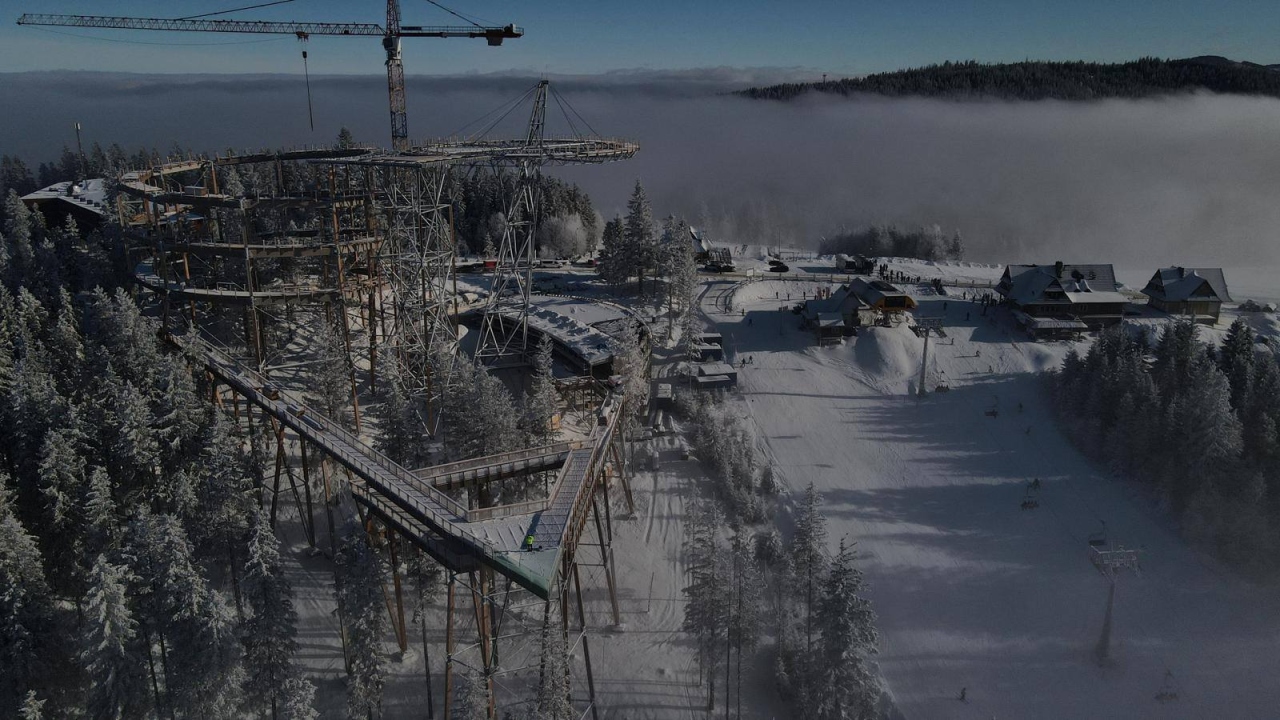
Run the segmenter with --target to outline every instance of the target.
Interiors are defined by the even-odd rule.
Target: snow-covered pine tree
[[[1165,416],[1164,481],[1166,490],[1177,507],[1181,509],[1197,491],[1221,491],[1225,489],[1222,484],[1232,477],[1240,458],[1242,429],[1230,406],[1230,389],[1227,380],[1203,348],[1193,356],[1186,370],[1187,382],[1173,390]]]
[[[875,627],[875,615],[868,601],[862,597],[863,583],[861,572],[856,568],[854,551],[842,538],[838,553],[831,563],[831,569],[824,583],[822,595],[817,611],[817,618],[822,634],[818,657],[819,679],[812,687],[815,713],[810,716],[823,720],[851,720],[857,718],[873,718],[880,693],[879,684],[871,667],[869,657],[878,651],[878,633]]]
[[[764,587],[763,579],[754,559],[751,545],[740,531],[734,537],[730,549],[733,581],[728,634],[736,660],[736,668],[733,676],[736,687],[737,716],[741,718],[741,696],[744,650],[749,654],[758,644],[764,620],[761,591]]]
[[[695,637],[699,652],[699,666],[708,683],[708,710],[714,707],[717,674],[722,662],[730,617],[730,597],[726,590],[729,580],[729,570],[726,552],[719,539],[718,531],[724,524],[724,518],[714,501],[706,501],[695,507],[686,534],[684,551],[689,580],[682,593],[688,598],[682,629]]]
[[[45,364],[52,376],[59,394],[65,397],[76,397],[82,389],[82,374],[85,357],[84,344],[78,328],[78,322],[69,296],[63,288],[61,294],[62,298],[55,321],[49,331],[48,338],[44,345]]]
[[[40,454],[48,434],[56,428],[67,427],[73,419],[69,402],[58,394],[50,376],[36,356],[22,358],[14,367],[14,373],[2,408],[4,424],[7,429],[6,442],[0,445],[0,455],[6,456],[18,479],[33,479],[39,477]],[[39,505],[32,496],[36,490],[35,483],[25,482],[18,488],[20,504],[24,511]]]
[[[161,354],[154,372],[150,394],[156,441],[160,444],[161,462],[166,465],[177,465],[193,460],[200,451],[199,439],[202,428],[208,423],[209,405],[198,395],[188,367],[183,359],[175,356]],[[174,495],[174,507],[182,507],[193,498]]]
[[[806,489],[797,516],[789,553],[794,574],[797,581],[796,588],[803,618],[804,652],[807,657],[813,657],[813,617],[820,587],[827,568],[826,541],[827,534],[825,520],[820,513],[821,499],[811,482]]]
[[[51,237],[45,236],[35,247],[33,267],[23,281],[24,287],[29,288],[38,299],[48,308],[55,309],[59,290],[64,284],[60,259],[57,250]]]
[[[120,533],[120,522],[118,517],[110,478],[106,470],[98,465],[89,469],[89,476],[85,507],[86,539],[85,549],[88,555],[94,556],[106,550],[114,549]]]
[[[35,538],[29,533],[16,516],[9,493],[9,477],[0,471],[0,669],[0,717],[16,715],[28,691],[46,689],[51,669],[57,668],[61,654],[55,622],[55,600],[45,576],[42,557]]]
[[[623,376],[626,407],[628,412],[624,419],[624,437],[630,436],[642,412],[648,407],[650,386],[649,369],[649,353],[641,343],[640,327],[629,324],[620,334],[614,337],[614,372]]]
[[[548,614],[544,614],[541,641],[542,661],[539,684],[534,711],[530,720],[576,720],[577,715],[569,699],[570,695],[569,672],[567,650],[561,627]]]
[[[321,321],[316,330],[314,344],[316,360],[311,368],[309,390],[306,399],[308,403],[336,422],[344,425],[350,423],[351,411],[351,367],[344,343],[336,328],[330,323]]]
[[[956,230],[953,235],[948,250],[948,259],[955,261],[959,261],[964,259],[965,247],[960,231]]]
[[[458,720],[488,720],[488,694],[485,679],[474,672],[467,671],[459,674],[459,687],[457,692],[456,709],[450,714]]]
[[[42,720],[46,717],[44,707],[47,701],[40,699],[34,690],[28,691],[18,715],[21,720]]]
[[[237,428],[225,414],[215,412],[210,417],[199,438],[200,451],[199,460],[189,472],[192,497],[180,503],[192,531],[192,539],[204,558],[212,558],[229,573],[234,587],[239,581],[240,552],[251,529],[250,523],[255,509],[250,471]],[[240,609],[240,596],[237,590],[236,607]]]
[[[126,505],[144,499],[150,501],[157,484],[161,450],[153,429],[154,419],[147,400],[130,381],[117,382],[110,387],[111,403],[107,418],[110,439],[108,468],[114,472]]]
[[[1280,366],[1275,359],[1259,358],[1255,364],[1250,403],[1242,417],[1244,457],[1253,466],[1263,471],[1268,480],[1268,496],[1280,498]]]
[[[347,687],[348,714],[355,719],[379,714],[386,680],[386,667],[382,647],[389,625],[385,609],[382,587],[383,575],[381,560],[369,545],[360,526],[349,522],[337,558],[338,570],[335,587],[336,601],[346,629],[349,672]]]
[[[549,443],[556,437],[552,424],[559,405],[555,386],[553,370],[552,344],[549,336],[543,334],[533,357],[533,376],[529,392],[525,401],[525,424],[532,445],[544,445]]]
[[[1243,413],[1249,403],[1249,394],[1253,373],[1255,354],[1254,346],[1255,338],[1252,328],[1243,318],[1237,318],[1229,327],[1218,353],[1218,363],[1230,386],[1232,407],[1239,413]]]
[[[1190,368],[1192,361],[1202,349],[1197,341],[1198,327],[1195,323],[1184,320],[1177,320],[1166,326],[1154,350],[1155,361],[1152,372],[1161,396],[1167,406],[1179,388],[1185,387],[1190,378]]]
[[[427,631],[428,622],[427,615],[430,604],[439,592],[443,577],[442,569],[429,555],[412,545],[406,545],[404,562],[406,575],[413,584],[414,593],[411,597],[412,621],[418,626],[422,643],[425,685],[429,715],[433,715],[435,704],[430,676],[431,664]]]
[[[661,274],[667,278],[668,334],[672,332],[675,318],[689,312],[693,293],[697,280],[697,272],[689,226],[684,220],[670,216],[664,221],[661,248]]]
[[[282,702],[280,713],[281,720],[315,720],[319,717],[319,713],[314,707],[314,699],[316,691],[315,685],[301,676],[295,676],[286,680],[281,694]]]
[[[268,709],[273,720],[280,717],[289,693],[305,693],[305,689],[291,685],[290,681],[308,682],[302,679],[293,661],[299,647],[296,638],[297,615],[293,603],[293,591],[284,571],[279,552],[279,544],[264,514],[260,511],[253,513],[254,519],[242,584],[244,597],[252,613],[243,625],[242,640],[244,647],[245,680],[244,687],[246,702],[260,712]]]
[[[638,277],[637,293],[644,297],[644,280],[647,273],[654,274],[656,284],[657,269],[660,258],[659,237],[650,202],[641,183],[637,181],[631,197],[628,202],[628,210],[623,229],[625,241],[626,254]]]
[[[128,602],[129,573],[125,567],[112,564],[104,555],[98,555],[92,567],[85,605],[86,627],[85,643],[80,656],[87,675],[89,691],[85,713],[93,719],[112,720],[147,716],[155,700],[147,675],[147,656]]]
[[[172,515],[154,515],[140,510],[130,523],[125,558],[134,576],[135,617],[139,622],[148,641],[158,643],[165,682],[165,704],[172,713],[182,717],[233,718],[238,714],[243,672],[234,613],[220,593],[210,588],[193,562],[194,550],[180,522]]]
[[[634,267],[629,259],[627,243],[623,230],[623,221],[619,216],[605,223],[602,233],[601,249],[598,264],[598,275],[616,292],[633,273]]]
[[[3,236],[7,242],[9,275],[5,279],[10,289],[15,291],[25,283],[35,263],[34,252],[35,240],[32,225],[33,221],[31,212],[21,200],[16,192],[10,189],[4,200],[4,218]]]
[[[45,511],[42,537],[43,555],[49,559],[51,584],[62,596],[79,597],[84,593],[83,581],[85,568],[81,566],[84,548],[86,528],[83,512],[87,491],[86,464],[83,454],[83,444],[73,420],[68,426],[55,429],[47,435],[41,453],[39,482]]]

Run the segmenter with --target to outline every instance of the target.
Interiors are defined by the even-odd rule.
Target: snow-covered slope
[[[1060,437],[1035,372],[1059,364],[1070,343],[1030,343],[1001,315],[953,298],[922,301],[921,315],[947,317],[946,338],[930,340],[929,387],[945,382],[951,392],[913,397],[922,342],[904,328],[870,330],[843,347],[819,349],[771,296],[751,301],[741,294],[746,313],[719,314],[709,302],[703,306],[739,356],[750,355],[753,363],[739,372],[741,395],[780,476],[793,492],[812,482],[822,494],[832,547],[844,536],[857,542],[883,635],[882,672],[906,718],[1274,718],[1280,695],[1273,654],[1280,636],[1278,593],[1243,582],[1186,546],[1161,512],[1131,486],[1104,476]],[[1142,549],[1143,575],[1119,578],[1110,666],[1100,668],[1093,658],[1106,611],[1107,583],[1090,563],[1087,539],[1106,520],[1111,540]],[[1040,509],[1020,510],[1028,482],[1040,479]],[[1154,696],[1167,687],[1179,697],[1159,703]]]

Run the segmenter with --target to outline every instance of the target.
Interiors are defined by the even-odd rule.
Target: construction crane
[[[166,31],[268,34],[293,34],[303,41],[310,36],[380,36],[385,50],[392,134],[392,149],[403,152],[410,149],[408,130],[404,75],[401,51],[401,39],[408,37],[451,38],[484,38],[491,47],[501,45],[504,40],[523,37],[523,30],[512,24],[502,26],[419,26],[401,25],[400,0],[387,0],[385,26],[369,23],[291,22],[188,18],[173,19],[103,16],[39,14],[23,14],[16,22],[21,25]]]

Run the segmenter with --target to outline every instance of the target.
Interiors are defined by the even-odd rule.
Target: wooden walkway
[[[572,553],[592,505],[592,501],[621,412],[616,396],[606,399],[599,413],[599,422],[586,443],[565,443],[414,471],[403,468],[341,426],[273,385],[268,378],[249,368],[201,338],[169,336],[170,342],[203,358],[206,368],[224,383],[350,471],[353,497],[448,567],[465,572],[478,564],[488,566],[545,599],[559,581],[562,553]],[[548,498],[536,501],[488,508],[469,509],[440,490],[435,484],[460,472],[479,477],[507,474],[520,462],[535,466],[560,463],[560,472]],[[527,535],[535,536],[535,550],[521,548]]]

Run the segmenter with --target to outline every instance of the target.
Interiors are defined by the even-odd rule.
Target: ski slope
[[[712,282],[703,297],[703,310],[723,334],[729,353],[753,358],[739,374],[741,398],[779,475],[794,494],[812,482],[822,495],[833,550],[842,536],[856,541],[882,632],[881,670],[897,706],[905,718],[1266,718],[1280,715],[1280,681],[1274,656],[1280,637],[1280,594],[1245,582],[1185,545],[1165,515],[1135,486],[1103,476],[1058,434],[1036,372],[1059,364],[1069,343],[1032,343],[1011,329],[1008,318],[954,298],[922,297],[919,316],[946,316],[946,339],[931,339],[927,388],[945,382],[951,392],[914,397],[922,341],[905,328],[873,329],[839,347],[817,349],[790,312],[782,312],[768,281],[738,288],[731,313],[722,311],[728,284]],[[1094,658],[1106,607],[1107,583],[1089,561],[1087,539],[1106,520],[1111,541],[1142,549],[1142,576],[1122,575],[1117,586],[1110,664],[1101,668]],[[1037,477],[1042,483],[1039,510],[1020,510],[1027,483]],[[1156,701],[1161,690],[1177,692],[1177,700]]]

